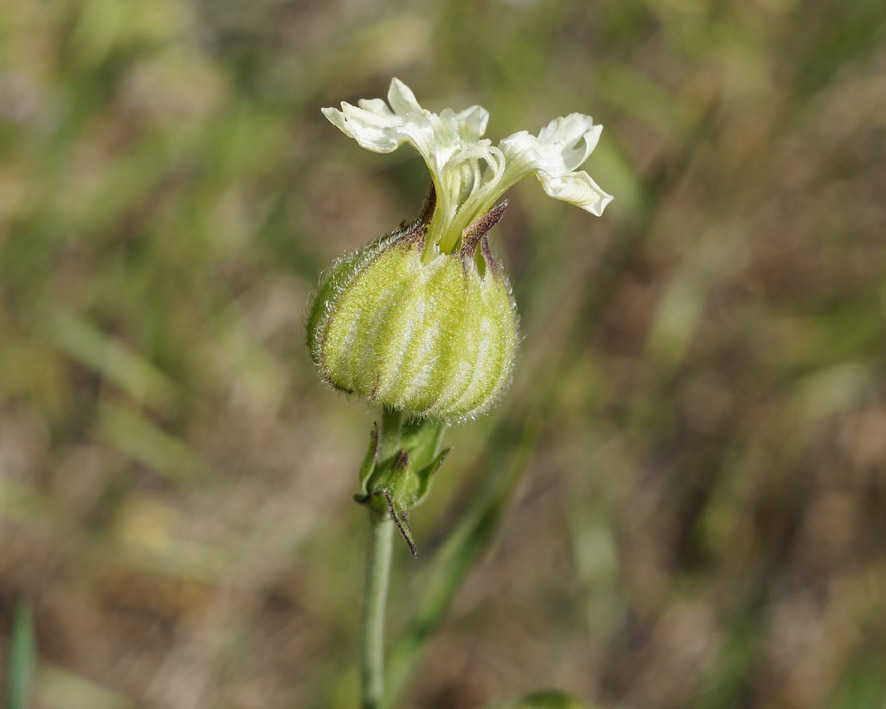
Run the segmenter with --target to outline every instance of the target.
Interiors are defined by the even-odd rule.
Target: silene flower
[[[488,232],[502,216],[507,202],[495,204],[508,188],[524,178],[535,174],[547,194],[600,216],[612,197],[603,191],[585,171],[577,171],[597,145],[602,129],[590,116],[576,113],[553,120],[536,135],[521,130],[494,145],[484,135],[489,112],[477,105],[457,113],[447,107],[439,115],[422,108],[411,90],[395,77],[390,84],[387,103],[381,99],[362,99],[356,106],[343,102],[340,109],[323,108],[327,119],[366,149],[386,154],[409,142],[422,156],[430,172],[432,186],[424,208],[415,221],[336,261],[319,289],[308,319],[308,345],[321,377],[332,386],[413,416],[425,416],[448,422],[472,418],[487,411],[507,387],[513,367],[518,339],[517,312],[507,277],[488,245]]]

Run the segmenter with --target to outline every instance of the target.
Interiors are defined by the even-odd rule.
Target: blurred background
[[[367,153],[325,121],[319,107],[385,95],[391,76],[402,78],[430,110],[485,105],[493,141],[574,111],[589,113],[606,128],[587,169],[616,199],[600,219],[546,197],[534,179],[518,185],[494,240],[512,278],[525,336],[512,390],[492,415],[448,433],[451,452],[428,503],[412,515],[420,558],[396,545],[389,637],[422,637],[410,619],[421,606],[437,631],[418,659],[401,707],[472,708],[554,685],[610,709],[879,708],[886,705],[886,11],[881,2],[645,0],[447,0],[432,4],[362,0],[48,0],[0,3],[0,656],[5,667],[15,605],[22,598],[32,612],[38,650],[32,705],[43,709],[353,707],[358,700],[357,643],[365,515],[351,500],[374,411],[319,384],[304,346],[303,312],[321,271],[332,259],[417,214],[429,180],[420,158],[407,148],[387,156]]]

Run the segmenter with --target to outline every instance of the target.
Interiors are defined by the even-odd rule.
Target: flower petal
[[[375,99],[358,99],[358,105],[359,107],[370,112],[386,117],[394,117],[395,115],[389,106],[385,102],[383,99],[377,98]]]
[[[539,132],[538,141],[544,148],[544,152],[549,160],[554,160],[556,155],[562,160],[564,171],[572,171],[579,167],[587,158],[596,146],[602,131],[602,126],[594,125],[592,117],[586,115],[574,113],[566,117],[554,119],[544,128]]]
[[[474,105],[467,109],[458,113],[457,118],[461,127],[460,134],[461,139],[467,142],[473,142],[479,139],[485,132],[489,116],[488,110],[478,105]]]
[[[396,114],[404,117],[415,112],[421,113],[426,112],[417,101],[412,90],[397,78],[393,78],[390,85],[388,93],[388,102]]]
[[[363,147],[374,152],[387,153],[397,149],[406,139],[401,130],[402,120],[392,115],[388,116],[374,110],[368,110],[364,107],[371,102],[363,102],[363,107],[359,108],[342,101],[342,110],[331,108],[323,108],[322,111],[329,121],[347,135],[353,138]]]
[[[537,176],[546,193],[550,196],[577,206],[597,216],[601,216],[605,208],[613,197],[601,189],[585,171],[556,175],[539,170]]]
[[[437,204],[427,230],[433,243],[448,253],[455,247],[463,230],[478,217],[486,213],[509,187],[531,174],[536,174],[548,195],[576,205],[599,216],[612,197],[606,193],[584,172],[576,172],[595,148],[602,130],[590,116],[576,113],[552,120],[535,136],[523,130],[502,140],[496,148],[484,137],[489,115],[485,109],[475,105],[459,112],[446,108],[438,114],[422,108],[410,88],[394,77],[387,92],[387,102],[379,98],[359,100],[356,106],[343,102],[340,109],[324,108],[322,113],[336,126],[366,149],[382,153],[392,152],[405,142],[411,143],[427,163],[435,189]]]
[[[554,119],[534,137],[524,130],[501,140],[500,147],[511,162],[520,163],[535,170],[544,170],[552,174],[565,174],[578,168],[587,158],[596,146],[603,126],[594,125],[592,117],[575,113],[563,118]]]
[[[508,162],[509,183],[513,183],[532,173],[536,173],[546,192],[551,196],[576,205],[598,216],[612,198],[597,185],[586,172],[575,172],[595,148],[603,128],[595,124],[590,116],[575,113],[568,116],[554,119],[535,136],[523,130],[500,141],[500,147]]]

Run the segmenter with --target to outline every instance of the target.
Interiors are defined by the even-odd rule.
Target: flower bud
[[[321,377],[333,387],[412,415],[433,417],[448,422],[475,417],[489,409],[509,383],[517,345],[517,315],[510,287],[503,271],[489,250],[486,232],[501,216],[505,205],[500,205],[465,233],[462,249],[448,254],[426,246],[427,223],[420,222],[381,238],[336,263],[320,288],[308,319],[308,345]]]

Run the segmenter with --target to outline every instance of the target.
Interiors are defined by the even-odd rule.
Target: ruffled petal
[[[596,146],[602,131],[602,126],[594,124],[591,117],[581,114],[570,114],[569,116],[552,120],[536,137],[525,131],[518,132],[502,140],[500,146],[510,162],[519,163],[535,170],[544,170],[553,174],[564,174],[574,170],[584,163]]]
[[[596,146],[602,131],[602,126],[594,124],[591,116],[574,113],[566,117],[554,119],[544,128],[539,133],[540,150],[550,162],[555,163],[559,160],[558,168],[566,172],[575,170],[586,160]]]
[[[546,193],[550,196],[577,206],[597,216],[601,216],[605,208],[613,197],[601,189],[591,177],[584,171],[555,175],[542,171],[538,171],[537,176]]]
[[[329,121],[339,128],[342,132],[356,140],[363,148],[380,153],[387,153],[396,150],[407,138],[402,131],[402,119],[373,110],[368,110],[363,107],[359,108],[342,101],[342,110],[331,108],[323,108],[322,111]],[[362,102],[365,107],[369,102]]]
[[[501,140],[500,147],[507,160],[508,181],[513,183],[532,173],[537,175],[548,195],[576,205],[595,215],[599,216],[612,198],[595,183],[586,172],[575,172],[576,168],[582,165],[597,145],[603,126],[595,125],[591,116],[575,113],[568,116],[554,119],[535,136],[525,131],[521,131]]]

